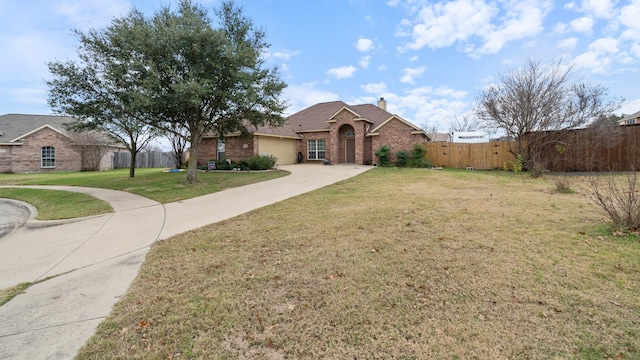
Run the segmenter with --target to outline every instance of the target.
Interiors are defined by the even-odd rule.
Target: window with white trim
[[[226,147],[225,140],[219,139],[218,138],[217,149],[217,160],[222,161],[220,160],[224,160],[226,151]]]
[[[308,142],[308,160],[321,160],[325,159],[326,155],[326,147],[324,139],[309,139]]]
[[[49,146],[45,146],[41,148],[41,167],[44,168],[54,168],[56,164],[55,163],[55,147]]]

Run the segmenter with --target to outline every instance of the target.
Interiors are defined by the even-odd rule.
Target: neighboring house
[[[375,152],[384,145],[390,148],[393,160],[395,153],[401,150],[411,150],[414,144],[421,144],[430,140],[425,131],[397,115],[387,112],[385,99],[381,97],[378,106],[371,104],[349,105],[341,101],[320,103],[287,117],[284,125],[280,127],[261,127],[257,129],[250,129],[249,136],[242,137],[238,134],[226,135],[223,142],[215,137],[205,137],[200,145],[198,161],[199,165],[205,165],[208,160],[228,158],[234,161],[256,155],[271,155],[277,157],[279,165],[290,164],[298,162],[317,162],[371,164],[376,162]]]
[[[449,133],[436,133],[431,135],[432,138],[431,139],[432,142],[450,142],[451,140],[451,134]]]
[[[451,141],[455,143],[485,143],[490,142],[490,138],[488,133],[480,131],[468,131],[464,132],[451,132]]]
[[[59,116],[11,114],[0,116],[0,173],[15,173],[57,171],[79,171],[83,169],[82,158],[77,146],[73,146],[72,139],[65,127],[65,123],[74,122],[75,118]],[[115,146],[110,148],[100,161],[100,170],[112,169],[112,154],[122,149]]]
[[[618,121],[619,126],[620,125],[627,125],[640,124],[640,111],[625,117]]]

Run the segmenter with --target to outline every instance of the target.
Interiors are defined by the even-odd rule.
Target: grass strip
[[[95,215],[112,212],[113,210],[110,205],[106,202],[89,195],[74,192],[42,189],[16,188],[0,188],[0,197],[18,200],[26,202],[34,206],[38,211],[37,220],[54,220],[74,218]]]

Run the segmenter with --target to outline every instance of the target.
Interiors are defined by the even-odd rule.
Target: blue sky
[[[611,94],[629,99],[618,113],[640,112],[640,0],[591,0],[579,1],[515,0],[465,0],[443,1],[405,0],[236,0],[247,16],[265,30],[271,47],[266,55],[268,64],[279,66],[282,79],[289,85],[283,94],[289,105],[287,115],[319,102],[342,100],[350,104],[375,103],[381,95],[388,101],[388,110],[420,126],[437,126],[440,131],[448,131],[450,120],[471,110],[479,90],[497,81],[500,74],[522,65],[530,58],[551,61],[561,59],[573,65],[579,80],[598,83],[608,88]],[[112,18],[122,16],[134,7],[150,15],[161,7],[177,3],[167,0],[0,0],[0,114],[14,113],[47,114],[53,113],[46,103],[47,61],[75,59],[77,42],[70,29],[99,29],[108,25]],[[219,4],[219,0],[201,0],[200,4],[211,9]]]

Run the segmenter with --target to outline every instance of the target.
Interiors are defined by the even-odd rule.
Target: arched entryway
[[[354,128],[350,125],[343,125],[340,129],[339,133],[340,155],[339,159],[341,163],[355,163],[356,144],[355,139],[355,132]]]

